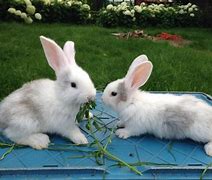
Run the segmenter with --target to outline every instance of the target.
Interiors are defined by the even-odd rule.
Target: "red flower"
[[[165,33],[167,32],[162,32],[162,33],[157,35],[158,38],[162,40],[166,40],[177,41],[181,41],[183,38],[181,36],[173,34]]]

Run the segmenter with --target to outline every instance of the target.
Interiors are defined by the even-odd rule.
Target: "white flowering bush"
[[[199,8],[194,4],[189,3],[186,5],[180,5],[178,6],[176,16],[177,16],[178,24],[182,24],[187,25],[192,24],[196,24],[198,23],[197,20],[199,17]]]
[[[43,22],[63,22],[76,23],[78,24],[88,22],[91,17],[90,10],[90,6],[83,1],[81,0],[0,0],[0,12],[4,12],[5,13],[1,16],[0,14],[0,19],[7,20],[13,19],[18,20],[21,18],[25,20],[25,22],[29,23],[33,23],[33,19],[40,20]]]
[[[41,14],[36,12],[36,8],[35,7],[31,2],[30,0],[18,0],[18,1],[16,0],[16,2],[21,4],[25,3],[26,9],[25,7],[25,11],[18,10],[14,8],[10,7],[8,10],[9,13],[14,14],[14,15],[19,17],[25,21],[26,23],[31,24],[33,21],[33,19],[41,20],[42,18]]]
[[[134,17],[135,10],[130,7],[126,2],[122,2],[122,3],[118,5],[114,5],[110,4],[105,7],[107,8],[102,9],[99,14],[99,21],[103,26],[110,27],[116,26],[118,25],[131,26],[133,21]]]
[[[92,12],[89,5],[85,3],[89,0],[0,0],[0,20],[18,20],[23,19],[26,23],[31,23],[35,20],[39,20],[43,22],[59,22],[78,23],[97,22],[105,27],[124,26],[130,27],[135,25],[138,26],[186,26],[198,24],[199,16],[199,8],[194,4],[189,3],[185,5],[152,4],[148,4],[142,3],[139,5],[132,6],[128,3],[124,2],[115,5],[109,4],[96,13]]]
[[[136,25],[143,26],[151,25],[156,26],[154,25],[165,26],[183,26],[192,25],[195,23],[197,23],[199,11],[198,7],[196,5],[189,3],[185,5],[176,5],[172,6],[161,4],[149,4],[141,3],[140,5],[130,6],[126,3],[124,2],[118,5],[114,5],[110,4],[108,5],[100,11],[99,18],[99,22],[104,26],[109,27],[121,25],[128,26]]]

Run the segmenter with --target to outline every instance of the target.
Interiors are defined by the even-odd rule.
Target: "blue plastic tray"
[[[94,158],[72,158],[78,156],[84,155],[87,153],[80,152],[76,149],[83,150],[92,150],[92,148],[87,147],[65,146],[70,150],[34,150],[30,148],[26,148],[16,149],[2,160],[0,162],[0,179],[9,179],[13,178],[20,179],[66,179],[70,178],[79,179],[147,179],[151,178],[156,179],[199,179],[202,172],[208,164],[212,162],[212,158],[206,155],[203,148],[203,145],[190,140],[173,141],[167,140],[162,140],[146,134],[145,136],[135,137],[124,140],[118,138],[114,136],[112,142],[108,147],[109,152],[130,163],[141,161],[167,164],[175,164],[178,166],[147,166],[137,167],[144,174],[141,176],[137,175],[129,170],[127,167],[120,168],[116,166],[110,166],[116,163],[110,160],[105,159],[105,164],[101,166],[97,165]],[[117,118],[117,114],[107,107],[104,106],[100,98],[102,93],[97,93],[97,107],[93,113],[97,115],[101,115],[104,119],[105,124],[109,127],[113,127],[115,125]],[[57,136],[51,135],[51,142],[60,146],[70,144],[68,140]],[[212,100],[210,96],[202,93],[189,93],[203,100],[212,105]],[[105,137],[107,137],[109,133],[96,132],[96,134],[100,140],[105,141]],[[88,139],[92,141],[91,137],[84,126],[85,122],[81,124],[81,126]],[[212,178],[212,169],[209,168],[204,178],[205,179]],[[0,149],[0,154],[2,154],[8,149]],[[180,95],[183,93],[176,92],[176,94]],[[166,93],[164,92],[153,92],[156,93]],[[0,137],[2,141],[4,138]]]

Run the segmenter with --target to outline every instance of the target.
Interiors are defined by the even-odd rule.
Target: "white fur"
[[[139,91],[138,89],[134,90],[126,88],[125,89],[127,96],[127,100],[125,101],[120,100],[119,91],[119,87],[120,83],[124,84],[128,83],[127,87],[133,81],[129,81],[126,77],[124,79],[120,79],[109,84],[105,89],[102,98],[105,103],[113,108],[120,115],[120,120],[117,125],[119,127],[124,127],[117,130],[116,133],[117,136],[125,139],[131,136],[138,136],[147,133],[153,134],[158,137],[163,138],[174,138],[178,139],[189,138],[199,142],[207,143],[205,146],[205,150],[208,155],[212,156],[212,107],[201,100],[194,97],[190,95],[183,95],[179,96],[171,94],[154,94],[146,92]],[[133,66],[129,67],[132,76],[133,72],[132,68],[136,68],[135,63],[132,63]],[[117,92],[117,96],[112,96],[110,92]],[[144,62],[141,58],[140,66]],[[149,78],[146,76],[146,80]],[[141,71],[141,76],[143,75]],[[129,74],[125,75],[128,76]]]
[[[56,133],[68,138],[75,143],[80,144],[84,144],[88,143],[87,139],[81,132],[78,126],[75,122],[75,119],[81,105],[83,103],[95,98],[96,91],[92,82],[88,74],[75,63],[74,54],[74,46],[70,46],[71,42],[66,48],[66,53],[68,53],[68,48],[72,48],[67,57],[63,51],[54,41],[44,37],[41,37],[41,41],[47,58],[50,65],[55,71],[58,79],[55,81],[47,79],[36,80],[25,84],[19,89],[12,93],[1,102],[0,107],[0,127],[3,128],[3,132],[8,138],[17,143],[27,145],[37,149],[47,148],[50,141],[48,137],[45,133]],[[47,53],[52,52],[52,48],[56,51],[54,57],[49,54]],[[77,88],[71,87],[71,82],[76,82]],[[54,63],[52,60],[54,58]]]

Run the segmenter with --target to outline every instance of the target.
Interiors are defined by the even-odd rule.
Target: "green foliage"
[[[40,20],[43,22],[59,22],[79,24],[92,23],[97,23],[105,27],[111,27],[122,26],[126,27],[141,26],[158,26],[163,27],[188,26],[192,26],[197,25],[200,21],[201,14],[199,9],[196,5],[189,3],[185,5],[172,5],[172,6],[161,4],[154,4],[146,5],[144,2],[139,5],[133,6],[123,2],[117,5],[108,4],[106,8],[103,8],[97,12],[91,11],[90,7],[87,3],[93,4],[88,1],[72,0],[5,0],[0,0],[0,20],[13,20],[20,21],[20,18],[24,19],[26,23],[32,23],[34,19],[36,21]],[[8,11],[11,13],[9,15]]]
[[[99,18],[99,23],[106,27],[124,26],[128,27],[132,27],[133,25],[142,26],[167,26],[171,27],[178,26],[189,26],[198,24],[199,20],[199,16],[200,14],[197,6],[190,3],[186,5],[175,5],[171,6],[162,4],[154,4],[146,5],[145,3],[141,3],[141,5],[131,6],[124,2],[122,4],[116,5],[109,4],[108,6],[100,11]]]
[[[81,106],[80,109],[80,110],[76,117],[76,121],[80,123],[83,119],[84,118],[89,118],[89,111],[95,108],[96,106],[95,102],[91,101],[91,102],[86,103]]]
[[[87,4],[80,1],[74,0],[62,0],[64,1],[58,0],[33,0],[32,3],[34,5],[28,5],[26,8],[26,4],[22,1],[8,0],[0,0],[0,12],[2,12],[1,16],[0,14],[0,19],[5,20],[16,20],[20,21],[21,20],[17,16],[17,11],[13,11],[17,9],[21,11],[21,12],[20,16],[18,11],[18,16],[22,17],[21,16],[23,10],[27,12],[27,17],[29,17],[34,16],[36,20],[37,19],[42,21],[43,22],[64,22],[77,24],[81,24],[85,23],[89,21],[91,17],[90,10],[90,6]],[[9,9],[10,14],[8,14],[7,10]],[[40,13],[39,14],[34,12],[35,11]],[[32,22],[32,20],[29,21]]]
[[[119,19],[118,14],[116,12],[112,11],[110,11],[106,12],[105,10],[101,10],[99,14],[99,17],[98,22],[104,26],[107,27],[113,27],[118,25]]]

